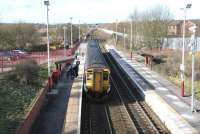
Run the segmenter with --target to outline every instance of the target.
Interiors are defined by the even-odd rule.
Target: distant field
[[[29,106],[31,102],[34,98],[39,90],[42,86],[42,83],[46,80],[47,76],[47,71],[44,67],[40,67],[39,74],[39,79],[34,84],[30,85],[20,85],[18,81],[17,82],[12,73],[12,72],[0,74],[0,122],[0,134],[12,134],[14,133],[16,128],[19,124],[19,123],[23,118],[26,112],[29,108]]]

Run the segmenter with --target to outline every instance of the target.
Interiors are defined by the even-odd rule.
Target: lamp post
[[[184,68],[184,62],[185,48],[185,28],[186,14],[187,9],[191,8],[192,4],[187,4],[186,7],[180,9],[183,10],[184,14],[183,27],[183,31],[182,44],[183,42],[182,49],[182,64],[180,65],[181,77],[181,96],[184,97],[184,70],[185,66]]]
[[[116,42],[115,40],[115,46],[117,46],[117,26],[118,20],[116,20],[116,40],[115,38]]]
[[[193,26],[188,29],[192,32],[191,41],[192,55],[192,80],[191,84],[192,82],[191,88],[192,86],[191,92],[192,96],[191,97],[191,110],[192,112],[196,112],[195,105],[195,94],[194,83],[195,75],[194,77],[195,73],[195,67],[194,69],[195,63],[195,53],[197,48],[196,44],[197,46],[196,41],[196,37],[195,32],[196,34],[196,27],[197,29],[196,25]]]
[[[66,57],[66,28],[68,27],[65,26],[63,27],[64,31],[64,57]]]
[[[49,26],[49,18],[48,14],[49,8],[48,8],[50,4],[48,0],[45,0],[44,3],[45,6],[46,4],[47,8],[47,47],[48,61],[48,78],[50,78],[50,57],[49,44],[49,35],[48,30],[49,32],[48,26],[49,28],[48,24]]]
[[[80,19],[79,21],[79,43],[80,41]]]
[[[133,48],[132,41],[132,31],[133,33],[132,29],[132,25],[133,21],[132,20],[132,16],[131,18],[131,23],[130,21],[131,27],[131,33],[130,46],[131,60],[132,58],[132,46]]]
[[[124,51],[125,49],[125,31],[126,29],[124,27],[124,34],[123,32],[124,42]]]
[[[72,31],[73,33],[72,28],[72,17],[70,17],[71,23],[71,49],[73,46],[73,36],[72,38],[73,34]]]

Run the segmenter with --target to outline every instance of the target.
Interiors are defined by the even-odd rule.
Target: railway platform
[[[77,78],[74,78],[74,82],[73,82],[70,94],[68,103],[66,103],[66,109],[64,121],[62,130],[62,134],[75,134],[80,133],[80,129],[81,115],[82,95],[82,88],[83,80],[84,68],[85,58],[84,56],[86,44],[82,43],[79,48],[79,52],[81,55],[82,56],[78,56],[78,60],[80,60],[78,76]]]
[[[136,55],[132,57],[136,57],[131,60],[125,53],[116,49],[115,49],[113,45],[112,47],[107,45],[106,48],[114,59],[115,59],[118,64],[132,81],[136,85],[139,92],[144,98],[147,103],[159,117],[161,120],[173,134],[187,134],[200,133],[200,112],[191,113],[190,102],[190,97],[181,97],[179,94],[180,89],[164,78],[160,76],[160,75],[153,71],[152,71],[143,64],[137,61],[139,57]],[[198,100],[197,103],[197,109],[200,109],[200,106]]]

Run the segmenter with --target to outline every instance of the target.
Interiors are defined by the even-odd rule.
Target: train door
[[[101,83],[102,73],[100,72],[95,72],[94,75],[94,88],[96,89],[93,89],[97,92],[99,92],[101,89],[102,84]]]

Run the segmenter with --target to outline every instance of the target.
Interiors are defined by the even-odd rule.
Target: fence
[[[36,61],[37,61],[38,64],[42,64],[47,63],[47,52],[45,51],[41,52],[32,52],[31,54],[21,55],[23,56],[15,55],[9,55],[3,56],[5,55],[0,55],[0,72],[4,72],[13,70],[15,65],[19,63],[24,60],[33,59]],[[52,63],[59,59],[62,59],[66,54],[66,56],[70,56],[70,55],[74,54],[75,51],[79,45],[79,43],[77,43],[73,48],[69,49],[65,50],[67,51],[61,50],[51,50],[50,53],[50,60]]]

